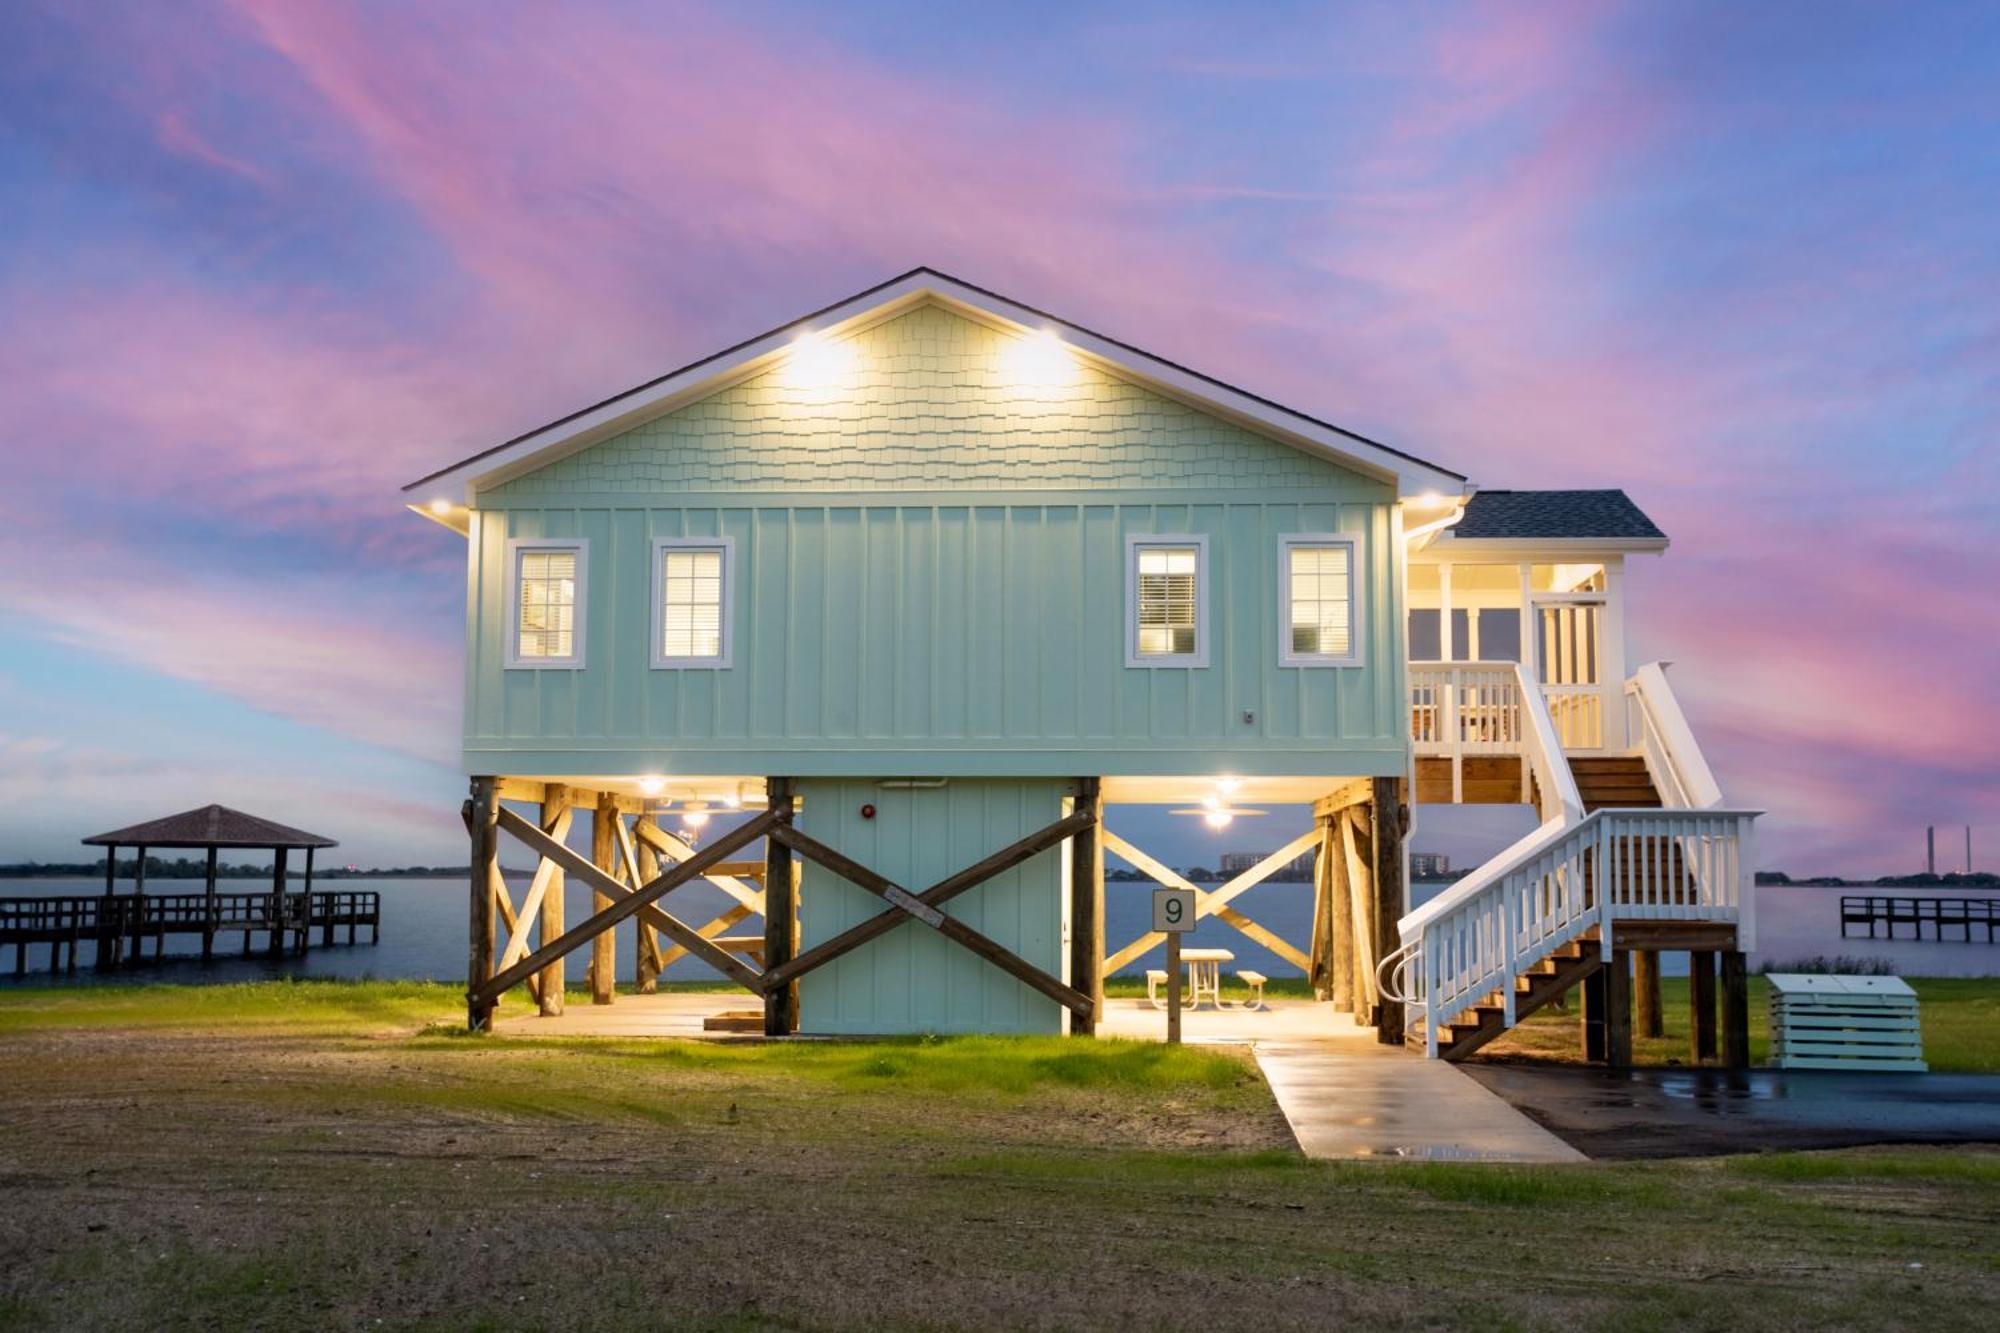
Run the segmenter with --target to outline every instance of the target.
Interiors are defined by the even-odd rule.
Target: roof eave
[[[1663,536],[1654,538],[1620,537],[1505,537],[1462,537],[1447,531],[1429,546],[1432,551],[1459,550],[1495,554],[1530,554],[1542,552],[1565,555],[1662,553],[1668,549],[1671,540]]]

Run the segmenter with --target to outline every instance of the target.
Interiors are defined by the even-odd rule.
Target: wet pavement
[[[1889,1144],[2000,1143],[2000,1075],[1760,1070],[1734,1073],[1713,1069],[1644,1069],[1618,1073],[1596,1069],[1537,1067],[1469,1062],[1458,1067],[1502,1099],[1592,1158],[1653,1158]]]

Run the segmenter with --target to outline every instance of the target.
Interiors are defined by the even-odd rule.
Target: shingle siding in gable
[[[1236,490],[1367,483],[1357,474],[1093,369],[1081,368],[1075,383],[1055,388],[1022,385],[1009,372],[1009,335],[929,305],[854,336],[857,383],[833,397],[792,388],[777,371],[761,375],[496,488],[483,499],[489,506],[563,493],[846,489],[874,491],[1023,488]]]

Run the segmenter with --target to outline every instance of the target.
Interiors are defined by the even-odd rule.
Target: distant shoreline
[[[313,870],[313,881],[352,879],[441,879],[469,877],[469,867],[414,866],[410,867],[366,868],[331,867]],[[102,861],[91,863],[23,863],[0,866],[0,880],[76,878],[102,880],[105,872]],[[147,858],[146,880],[206,880],[206,863],[184,861],[162,862]],[[274,873],[271,866],[220,865],[217,869],[218,881],[269,881]],[[116,866],[116,877],[121,883],[135,877],[136,864],[123,860]],[[304,880],[303,868],[288,868],[287,880]]]

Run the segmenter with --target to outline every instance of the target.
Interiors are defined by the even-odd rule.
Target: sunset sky
[[[1672,658],[1674,679],[1731,797],[1766,810],[1763,861],[1795,871],[1916,869],[1924,824],[1972,825],[1992,869],[2000,831],[2000,7],[1944,4],[1083,5],[795,4],[13,3],[0,8],[0,557],[0,861],[82,857],[81,835],[216,799],[333,835],[356,862],[464,861],[458,754],[463,542],[404,511],[399,485],[498,440],[922,263],[941,268],[1504,487],[1624,486],[1675,542],[1631,577],[1633,659]],[[1212,856],[1213,839],[1176,827],[1181,861]]]

